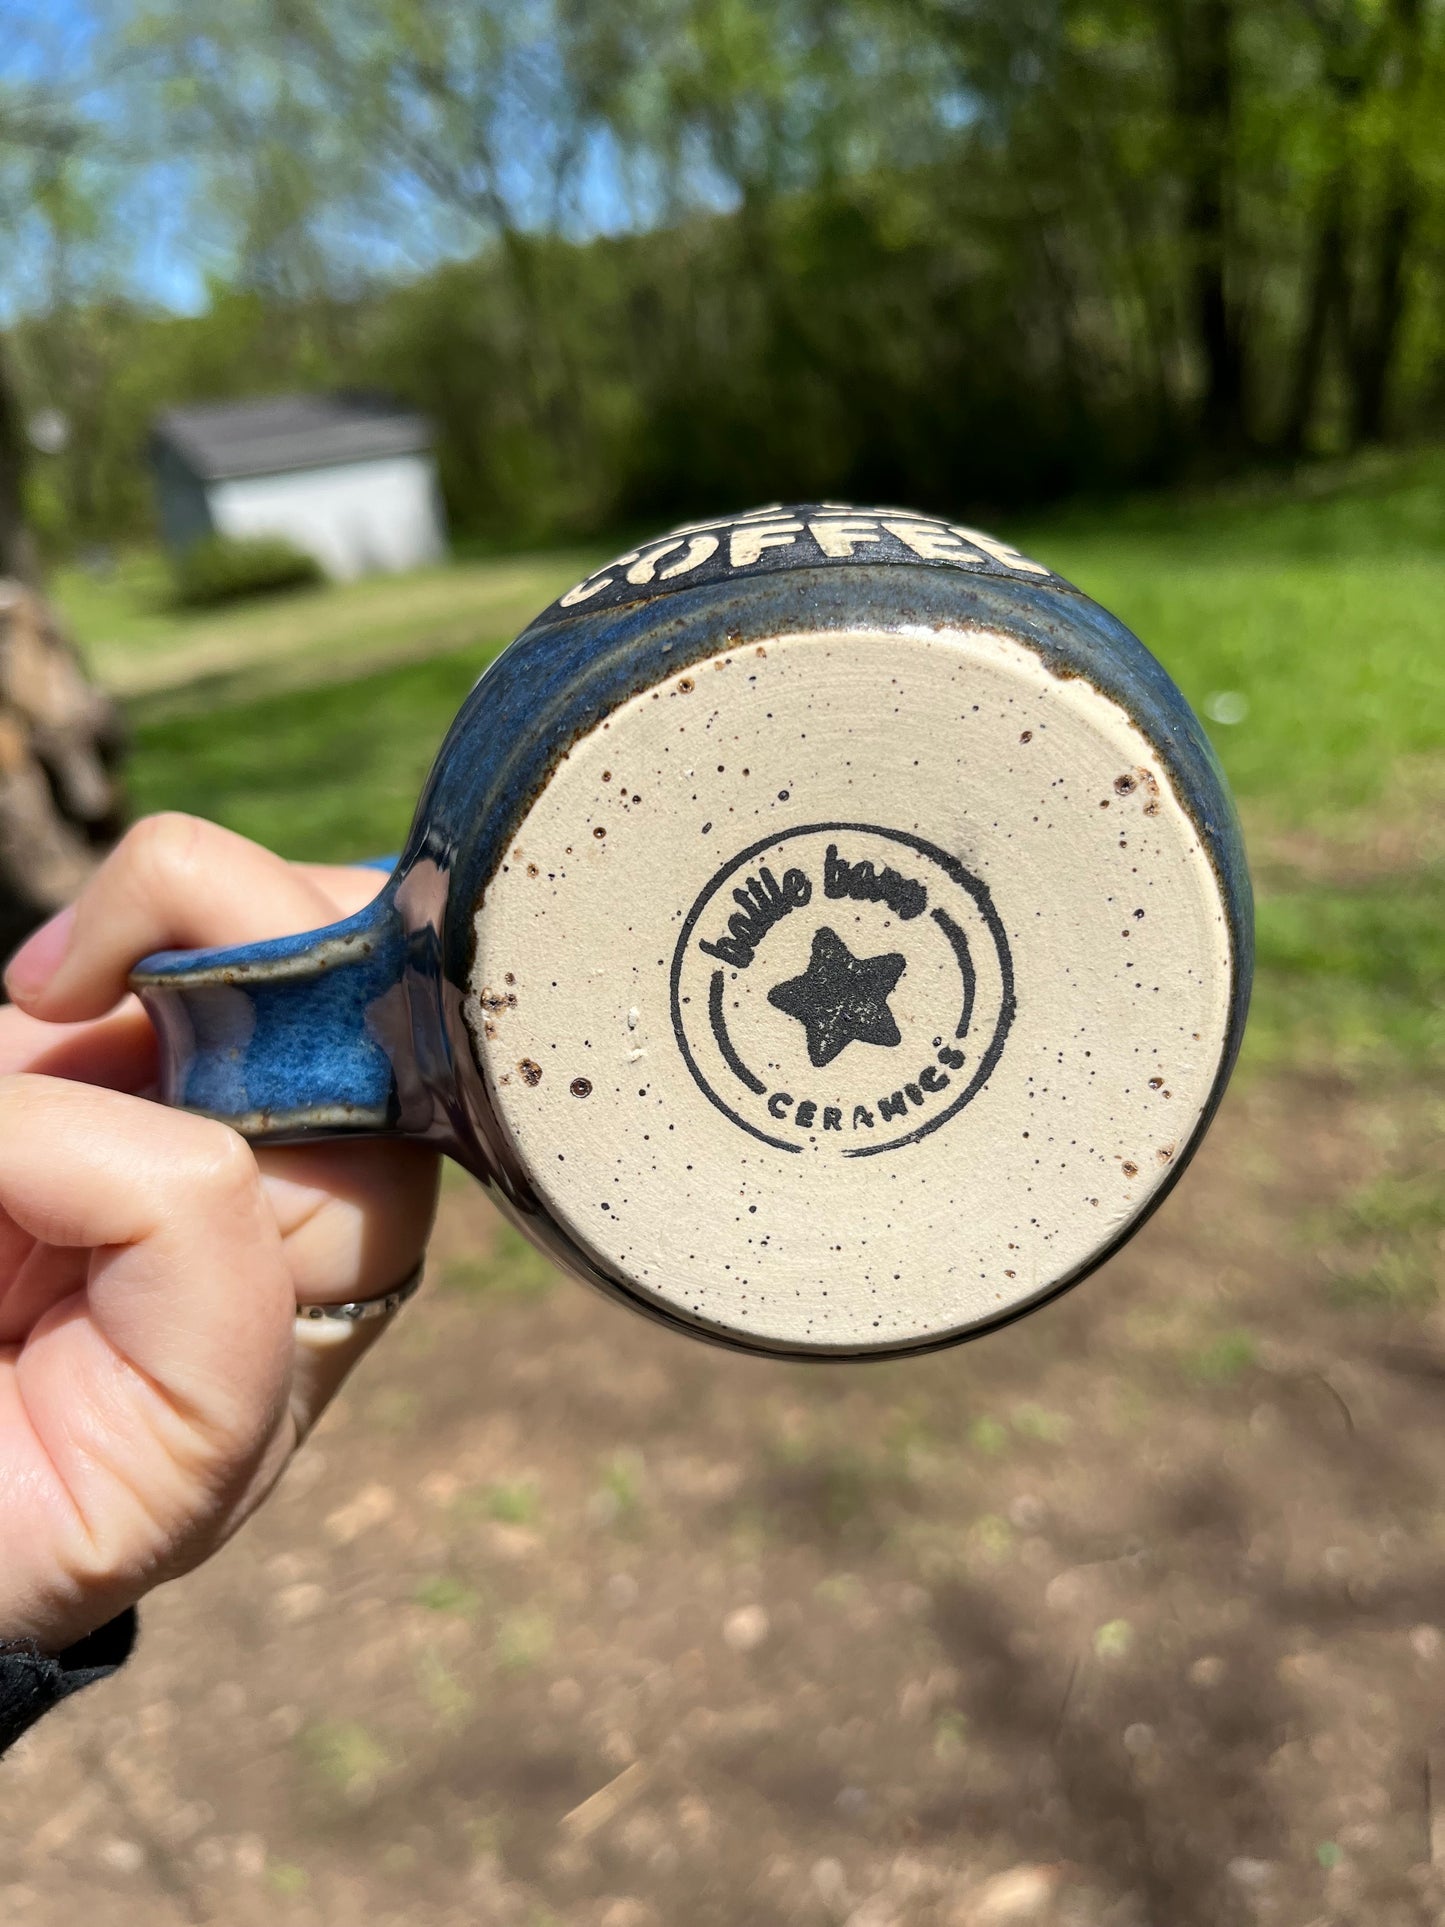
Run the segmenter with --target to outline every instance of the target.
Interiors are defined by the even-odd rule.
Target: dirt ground
[[[805,1367],[739,1359],[654,1328],[521,1258],[471,1187],[449,1186],[428,1289],[372,1358],[266,1513],[208,1570],[148,1602],[142,1650],[124,1674],[49,1720],[0,1769],[0,1920],[8,1927],[366,1924],[607,1927],[992,1927],[1024,1921],[1072,1927],[1407,1927],[1445,1920],[1445,1329],[1429,1304],[1441,1233],[1409,1205],[1439,1123],[1427,1095],[1258,1078],[1233,1094],[1201,1158],[1162,1213],[1115,1263],[1057,1305],[964,1351],[880,1367]]]

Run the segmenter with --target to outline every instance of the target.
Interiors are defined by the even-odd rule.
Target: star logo
[[[822,926],[814,934],[808,967],[801,975],[781,982],[768,993],[768,1003],[804,1024],[810,1062],[817,1069],[829,1065],[854,1041],[890,1047],[900,1044],[901,1034],[887,1001],[906,969],[906,957],[898,951],[871,958],[856,957],[830,927]]]
[[[986,884],[948,851],[911,832],[868,823],[822,822],[785,827],[739,851],[708,879],[681,923],[671,964],[671,1026],[683,1060],[705,1099],[750,1136],[777,1151],[823,1160],[868,1159],[919,1143],[947,1124],[986,1086],[1003,1049],[1015,1009],[1012,960],[1005,928]]]

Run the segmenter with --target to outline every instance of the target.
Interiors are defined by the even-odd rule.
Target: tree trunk
[[[9,577],[37,587],[40,577],[38,552],[24,515],[24,484],[28,453],[25,424],[4,345],[0,342],[0,577]]]
[[[1165,29],[1174,73],[1174,93],[1181,140],[1185,189],[1183,223],[1189,296],[1197,349],[1203,372],[1199,425],[1206,445],[1222,456],[1237,453],[1246,442],[1245,373],[1241,326],[1229,287],[1234,146],[1234,0],[1164,0]]]
[[[1353,384],[1351,415],[1352,440],[1357,444],[1382,440],[1386,431],[1389,387],[1404,314],[1405,260],[1415,227],[1417,207],[1413,176],[1403,155],[1397,155],[1392,165],[1375,240],[1373,271],[1368,277],[1362,314],[1353,341],[1350,359]]]
[[[39,593],[12,579],[0,581],[0,954],[8,954],[30,930],[73,898],[122,824],[123,798],[117,774],[125,737],[116,707],[86,679],[78,658]]]
[[[1305,453],[1317,403],[1331,325],[1346,322],[1349,293],[1346,274],[1346,176],[1342,167],[1328,178],[1321,195],[1304,315],[1293,359],[1293,376],[1290,397],[1279,435],[1280,451],[1290,458]]]
[[[1395,91],[1393,133],[1370,265],[1363,277],[1362,303],[1351,335],[1350,364],[1352,381],[1351,426],[1355,443],[1382,440],[1387,426],[1389,388],[1404,315],[1406,262],[1417,224],[1419,193],[1410,152],[1411,114],[1420,70],[1421,0],[1393,0],[1390,17],[1400,65]]]

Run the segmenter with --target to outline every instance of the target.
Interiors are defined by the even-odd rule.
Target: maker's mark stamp
[[[709,880],[684,921],[673,959],[671,979],[673,1031],[689,1070],[709,1100],[743,1130],[782,1151],[858,1157],[901,1149],[940,1128],[983,1088],[1002,1053],[1015,1008],[1012,960],[1004,928],[987,886],[950,854],[910,833],[862,823],[825,823],[789,830],[744,849]]]

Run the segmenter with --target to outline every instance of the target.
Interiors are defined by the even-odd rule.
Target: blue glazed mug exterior
[[[163,1100],[229,1121],[256,1143],[390,1133],[435,1144],[482,1180],[515,1223],[568,1270],[645,1310],[708,1338],[772,1352],[854,1354],[925,1349],[977,1333],[1031,1308],[1096,1266],[1143,1222],[1177,1180],[1220,1100],[1239,1045],[1248,1002],[1252,949],[1251,898],[1240,833],[1219,767],[1196,719],[1163,669],[1125,627],[1066,582],[1007,546],[972,530],[896,510],[770,509],[669,533],[592,575],[543,612],[489,667],[463,705],[435,760],[405,845],[376,900],[329,929],[234,949],[147,958],[132,977],[160,1038]],[[1187,1126],[1167,1146],[1167,1170],[1138,1172],[1138,1156],[1110,1154],[1136,1187],[1089,1230],[1087,1247],[1065,1236],[1071,1255],[1052,1272],[1045,1252],[1021,1285],[1005,1261],[1016,1239],[985,1255],[989,1299],[972,1282],[953,1310],[950,1289],[929,1276],[906,1317],[807,1323],[773,1308],[692,1293],[581,1220],[582,1203],[557,1201],[548,1140],[518,1132],[517,1105],[544,1075],[543,1057],[524,1056],[502,1073],[483,1060],[494,1027],[505,1029],[519,1000],[503,972],[494,983],[478,976],[488,906],[521,890],[526,826],[554,812],[616,726],[618,741],[655,742],[664,701],[694,719],[726,664],[765,686],[792,674],[790,702],[805,704],[792,736],[808,741],[812,698],[800,698],[800,663],[835,731],[856,679],[859,713],[846,722],[864,764],[905,773],[884,781],[859,776],[869,809],[817,817],[806,783],[770,789],[761,838],[743,833],[687,859],[687,883],[667,907],[668,946],[676,954],[658,957],[656,993],[649,990],[625,1021],[650,1025],[646,1061],[670,1085],[669,1123],[706,1140],[712,1190],[757,1185],[766,1210],[768,1175],[798,1162],[833,1160],[855,1198],[864,1168],[857,1159],[905,1140],[856,1076],[836,1105],[827,1080],[847,1065],[882,1065],[906,1018],[897,988],[947,981],[956,997],[952,958],[971,997],[980,968],[988,979],[990,1038],[915,1011],[929,1064],[892,1090],[916,1136],[946,1111],[951,1118],[972,1078],[983,1097],[970,1104],[968,1119],[999,1105],[987,1084],[1001,1041],[1021,1008],[1012,975],[1029,927],[1018,904],[1007,905],[1009,868],[991,853],[976,801],[966,851],[943,793],[932,818],[909,796],[908,759],[888,732],[885,666],[890,643],[936,675],[938,759],[953,727],[960,786],[983,780],[966,749],[979,703],[958,702],[955,725],[942,713],[957,691],[1014,689],[1083,745],[1091,702],[1145,746],[1114,788],[1061,808],[1047,860],[1072,837],[1102,863],[1125,846],[1123,811],[1146,846],[1163,818],[1178,819],[1168,862],[1205,868],[1220,934],[1213,964],[1186,955],[1203,936],[1179,937],[1179,984],[1219,974],[1217,1036],[1195,1037],[1202,1066]],[[781,711],[717,710],[749,782],[781,752]],[[546,1062],[548,1102],[556,1090],[585,1091],[559,1118],[589,1117],[588,1132],[605,1138],[610,1126],[603,1080]],[[727,1030],[724,997],[756,989],[757,1035],[791,1040],[754,1065]],[[647,832],[660,847],[705,833],[679,787]],[[990,1139],[928,1168],[936,1193],[939,1182],[954,1182],[960,1211]],[[1025,1013],[1046,1024],[1050,968],[1058,974],[1060,1011],[1074,994],[1066,944],[1039,974]],[[1149,929],[1143,903],[1120,912],[1122,939],[1138,942]],[[848,1250],[828,1260],[835,1297],[849,1289]],[[602,863],[606,824],[570,863]],[[1074,766],[1065,757],[1044,796],[1066,794]],[[603,978],[613,935],[596,938],[592,976]],[[772,945],[778,960],[768,984],[750,966]],[[688,1208],[707,1221],[712,1193],[687,1192]],[[623,784],[598,792],[640,817]],[[788,1191],[788,1213],[807,1212],[810,1191]],[[622,902],[629,872],[618,866],[609,901]],[[818,1081],[821,1096],[795,1095],[801,1077]],[[1094,1206],[1060,1198],[1060,1219]],[[641,836],[612,810],[613,835]],[[1013,778],[1014,753],[998,765],[1002,787]],[[951,789],[944,764],[930,778],[936,791]],[[1019,846],[1036,833],[1021,814]]]

